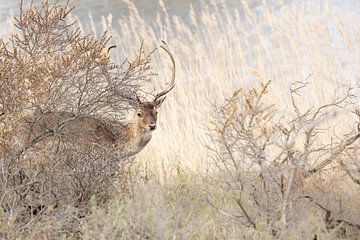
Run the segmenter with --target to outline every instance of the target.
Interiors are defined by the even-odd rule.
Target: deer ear
[[[166,96],[163,97],[158,99],[157,99],[155,103],[157,108],[159,108],[163,102],[166,98]]]

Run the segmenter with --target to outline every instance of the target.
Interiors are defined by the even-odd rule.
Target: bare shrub
[[[349,179],[344,176],[343,168],[340,163],[352,160],[355,167],[359,156],[353,153],[359,146],[357,141],[360,136],[358,127],[351,129],[350,133],[339,136],[329,136],[331,121],[338,121],[337,112],[344,109],[350,109],[352,96],[348,90],[342,98],[337,98],[328,104],[302,111],[296,99],[301,90],[306,86],[306,82],[293,84],[291,90],[294,117],[281,117],[275,106],[270,104],[266,98],[269,82],[259,90],[254,89],[247,91],[242,89],[235,91],[231,97],[218,109],[215,121],[214,143],[212,148],[217,167],[222,177],[220,183],[224,190],[224,199],[232,198],[238,209],[216,206],[222,212],[251,229],[264,229],[270,234],[283,237],[290,232],[301,232],[305,238],[313,237],[319,231],[343,228],[345,236],[345,230],[360,229],[360,222],[358,209],[353,208],[354,204],[358,203],[356,190],[352,190]],[[321,216],[320,220],[322,229],[314,228],[309,219]],[[356,169],[345,168],[349,176],[353,176]],[[351,114],[352,121],[359,121],[357,114]],[[305,224],[304,230],[298,230]],[[323,141],[325,137],[332,140]],[[356,184],[355,177],[351,177]],[[344,190],[345,185],[349,190]]]
[[[119,151],[112,151],[108,148],[95,143],[81,141],[81,135],[86,131],[96,131],[88,128],[92,122],[118,122],[123,116],[122,111],[134,107],[137,103],[135,96],[142,82],[153,76],[150,66],[151,53],[145,53],[142,45],[133,60],[126,60],[117,66],[110,61],[109,50],[113,47],[108,47],[110,38],[106,33],[99,39],[83,34],[74,22],[68,22],[68,16],[72,9],[69,5],[51,4],[45,0],[39,9],[31,5],[26,9],[20,3],[20,14],[15,20],[15,25],[18,30],[8,41],[1,40],[0,53],[0,146],[1,150],[0,203],[6,217],[13,219],[17,224],[14,231],[9,231],[8,237],[12,239],[17,231],[25,232],[41,218],[61,218],[62,222],[72,231],[73,220],[85,215],[89,199],[96,197],[99,203],[106,201],[124,175],[124,167],[129,161],[122,153],[120,144]],[[75,208],[72,217],[63,219],[68,208]]]

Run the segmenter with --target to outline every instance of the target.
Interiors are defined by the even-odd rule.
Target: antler
[[[107,63],[109,61],[110,57],[110,51],[112,48],[116,48],[116,45],[113,45],[109,46],[105,48],[102,50],[100,56],[101,54],[101,56],[100,60],[103,62]]]
[[[106,51],[106,56],[109,56],[109,53],[112,48],[116,48],[118,46],[114,45],[110,45],[112,46],[108,46],[106,49],[105,47]]]
[[[160,46],[169,56],[171,60],[173,65],[172,72],[172,78],[170,83],[170,87],[168,89],[164,90],[157,94],[156,94],[155,98],[154,102],[155,101],[159,98],[165,95],[174,88],[175,84],[175,62],[173,56],[168,48],[167,44],[163,41],[162,40],[162,45],[160,45]]]

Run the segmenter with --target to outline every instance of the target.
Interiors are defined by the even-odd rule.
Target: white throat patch
[[[151,140],[152,136],[152,132],[150,131],[146,131],[144,135],[143,141],[145,145]]]

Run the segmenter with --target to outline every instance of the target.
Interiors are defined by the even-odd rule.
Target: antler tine
[[[116,45],[112,45],[110,46],[109,46],[103,49],[101,55],[102,53],[102,58],[108,59],[110,56],[110,50],[117,47]]]
[[[110,45],[112,46],[107,47],[107,53],[109,53],[112,48],[116,48],[118,46],[114,45]]]
[[[155,96],[155,101],[159,98],[163,96],[173,89],[175,85],[175,61],[173,57],[173,56],[168,48],[167,44],[162,39],[162,44],[160,46],[169,56],[172,62],[173,67],[172,70],[172,77],[170,85],[171,86],[167,89],[162,91]]]

